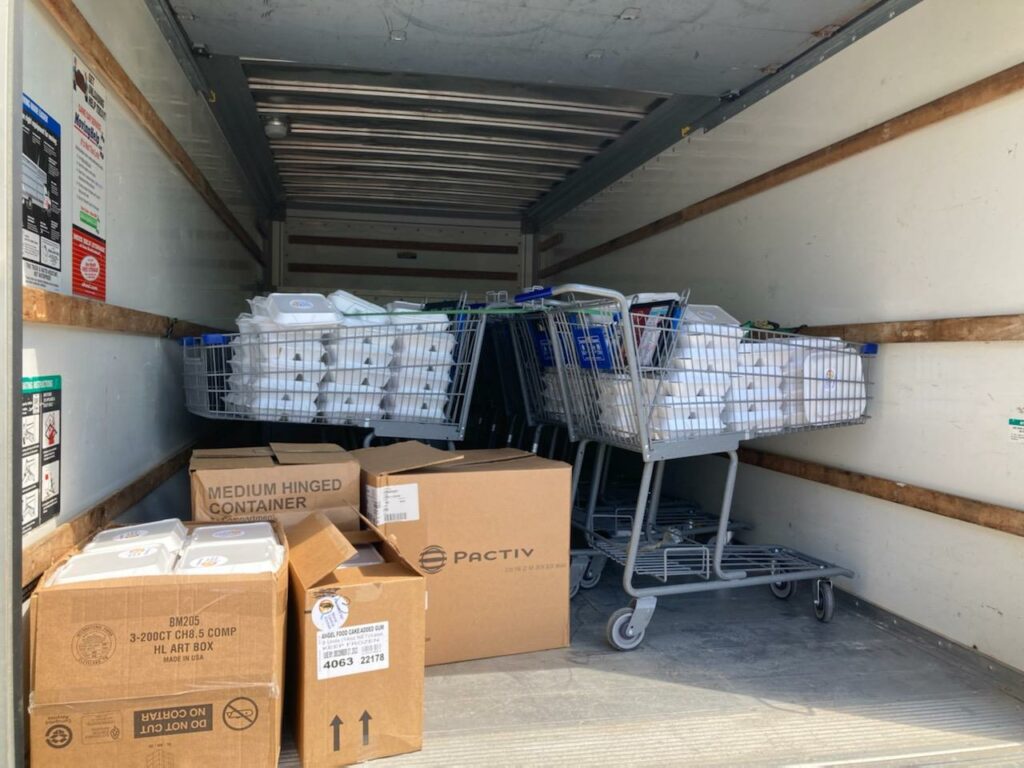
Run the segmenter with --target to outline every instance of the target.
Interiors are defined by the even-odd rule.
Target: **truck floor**
[[[843,596],[832,624],[820,624],[813,616],[810,585],[805,583],[784,603],[760,587],[661,599],[642,647],[627,654],[611,650],[603,638],[608,614],[627,603],[612,567],[597,588],[580,593],[572,603],[572,646],[566,649],[434,667],[427,670],[424,751],[377,761],[380,768],[412,766],[757,766],[1024,765],[1024,677],[962,650],[939,645],[937,639]],[[282,767],[299,765],[290,746],[282,756]]]

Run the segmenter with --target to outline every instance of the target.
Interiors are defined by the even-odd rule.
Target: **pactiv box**
[[[32,767],[194,766],[226,768],[230,766],[276,766],[279,752],[288,582],[286,548],[284,561],[275,572],[247,574],[142,576],[53,585],[49,581],[64,559],[47,571],[31,599],[31,649],[30,742]],[[276,538],[287,548],[283,528],[275,523]]]
[[[289,695],[295,697],[294,731],[300,757],[305,766],[337,766],[418,750],[422,743],[424,661],[424,580],[390,543],[384,541],[376,530],[340,531],[321,514],[313,514],[287,531],[291,548],[292,630],[290,641]]]
[[[515,449],[473,450],[453,454],[411,441],[351,452],[362,464],[366,514],[425,574],[428,599],[426,618],[426,661],[428,665],[563,647],[569,643],[569,606],[570,466]]]
[[[339,526],[358,529],[359,489],[359,467],[352,455],[337,445],[322,443],[304,444],[272,443],[268,446],[222,449],[200,449],[193,452],[190,467],[193,519],[201,521],[232,522],[259,520],[278,520],[287,528],[315,511],[320,511]]]

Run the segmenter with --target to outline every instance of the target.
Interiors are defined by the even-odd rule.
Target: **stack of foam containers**
[[[862,357],[839,338],[819,338],[799,337],[788,340],[789,355],[785,369],[783,416],[786,426],[795,427],[854,421],[862,417],[866,409],[866,387]]]
[[[790,357],[789,345],[774,341],[752,341],[743,341],[739,346],[738,363],[726,400],[726,406],[723,417],[729,431],[767,434],[781,430],[785,424],[783,409],[787,379],[785,369]]]
[[[672,357],[664,373],[662,392],[652,412],[652,430],[662,439],[672,437],[674,433],[700,434],[717,434],[724,430],[723,413],[739,360],[739,346],[744,333],[738,321],[718,306],[689,304],[685,309]]]
[[[232,342],[231,373],[228,380],[231,391],[226,401],[263,419],[307,422],[319,415],[317,400],[325,373],[326,343],[332,339],[338,328],[340,317],[333,305],[322,295],[276,293],[250,300],[251,313],[238,316],[239,336]]]
[[[265,522],[205,526],[194,529],[190,534],[179,519],[168,519],[102,531],[55,572],[52,583],[57,584],[77,583],[105,579],[178,574],[193,574],[256,573],[277,570],[283,562],[284,550],[270,524]]]
[[[405,302],[394,302],[387,305],[395,336],[392,375],[384,401],[384,408],[389,419],[434,422],[447,420],[445,409],[447,404],[456,344],[455,335],[450,331],[451,322],[447,314],[422,312],[422,306]]]
[[[320,405],[324,419],[332,424],[383,418],[383,398],[392,378],[391,366],[394,358],[395,333],[384,308],[341,290],[329,294],[328,299],[340,314],[340,323],[334,337],[326,343],[326,358],[327,370],[321,385]]]

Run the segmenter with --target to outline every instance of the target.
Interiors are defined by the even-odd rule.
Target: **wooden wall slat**
[[[518,273],[513,272],[453,269],[416,268],[302,263],[290,263],[288,267],[289,271],[300,273],[310,273],[356,275],[410,277],[415,277],[509,281],[518,280]]]
[[[84,542],[94,533],[107,525],[169,479],[176,473],[187,466],[192,450],[190,445],[148,470],[131,483],[69,521],[58,526],[53,532],[24,549],[22,555],[22,587],[27,586],[37,579],[55,562],[76,546]]]
[[[46,9],[68,37],[76,50],[92,69],[103,79],[110,90],[118,95],[128,109],[197,191],[204,200],[259,264],[264,264],[264,256],[261,248],[234,215],[146,98],[82,14],[72,0],[39,0],[39,4]]]
[[[901,321],[810,326],[799,329],[801,333],[818,336],[837,336],[848,341],[886,343],[934,342],[1007,341],[1024,341],[1024,314],[950,318],[908,321]]]
[[[218,330],[211,327],[156,314],[29,287],[23,287],[22,292],[22,317],[24,322],[68,326],[98,330],[177,339]]]
[[[1019,536],[1024,536],[1024,510],[1007,507],[883,478],[828,466],[814,462],[748,448],[740,448],[739,453],[740,461],[755,466],[921,510]]]
[[[785,164],[603,243],[585,250],[540,270],[540,278],[549,277],[567,269],[579,266],[794,180],[921,129],[989,103],[1024,88],[1024,62],[978,81],[879,124]]]
[[[564,233],[556,233],[540,242],[537,248],[538,253],[543,253],[556,247],[562,243],[564,239]]]
[[[512,245],[418,241],[313,235],[289,235],[289,243],[297,244],[375,249],[462,253],[518,255],[518,246]]]

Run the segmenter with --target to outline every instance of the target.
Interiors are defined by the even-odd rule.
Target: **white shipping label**
[[[389,623],[385,621],[368,624],[351,626],[331,631],[322,631],[317,634],[317,679],[322,680],[385,669],[389,668]]]
[[[376,488],[369,485],[365,486],[368,516],[377,525],[389,523],[419,520],[418,484],[413,483]]]

